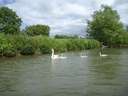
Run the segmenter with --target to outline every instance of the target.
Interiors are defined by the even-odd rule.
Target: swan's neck
[[[52,57],[54,57],[54,50],[52,48]]]
[[[102,56],[101,51],[100,54],[99,52],[100,56]]]

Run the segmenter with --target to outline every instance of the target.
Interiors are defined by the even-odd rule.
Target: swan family
[[[51,59],[66,59],[68,57],[57,55],[54,54],[54,49],[51,49],[52,52]]]
[[[83,55],[81,53],[80,57],[83,58],[87,58],[89,56],[85,55],[87,54]]]
[[[52,47],[51,52],[52,50],[51,59],[55,60],[53,59],[67,59],[67,57],[66,56],[62,56],[60,55],[54,54],[54,49]],[[100,52],[99,51],[99,55],[100,57],[104,57],[109,56],[107,54],[103,54]],[[80,57],[83,58],[87,58],[89,56],[85,55],[87,54],[83,55],[81,53]]]

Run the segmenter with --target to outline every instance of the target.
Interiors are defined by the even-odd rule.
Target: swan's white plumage
[[[85,55],[82,55],[81,53],[80,57],[83,58],[87,58],[89,56]]]
[[[99,53],[101,57],[105,57],[109,55],[105,54],[101,54],[101,52]]]
[[[89,56],[79,56],[82,58],[87,58]]]
[[[52,52],[51,59],[66,59],[67,57],[56,55],[54,55],[54,49],[52,49]]]

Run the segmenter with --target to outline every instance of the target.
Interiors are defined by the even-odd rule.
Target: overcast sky
[[[60,34],[64,33],[69,34],[79,34],[81,35],[85,33],[86,20],[91,18],[91,13],[92,15],[94,11],[100,8],[101,4],[104,4],[112,6],[112,7],[118,11],[121,17],[122,22],[126,24],[128,24],[128,0],[0,0],[0,5],[4,5],[9,7],[16,11],[18,15],[22,18],[23,22],[23,25],[42,24],[46,24],[50,25],[51,29],[51,34],[55,34],[56,33]]]

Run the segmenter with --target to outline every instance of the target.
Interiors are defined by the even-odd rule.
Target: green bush
[[[48,54],[50,53],[52,48],[56,51],[54,52],[56,52],[60,53],[58,52],[74,51],[84,50],[86,49],[97,48],[101,45],[100,44],[99,42],[95,40],[85,39],[56,39],[40,36],[35,36],[37,37],[33,37],[33,40],[37,42],[36,44],[38,45],[41,53],[44,54],[48,53]]]
[[[50,54],[51,52],[52,47],[55,51],[56,52],[61,53],[59,52],[74,51],[84,50],[87,49],[98,48],[100,44],[98,41],[90,39],[57,39],[41,36],[35,36],[33,37],[21,34],[22,35],[8,35],[0,34],[0,56],[4,56],[9,57],[16,56],[16,53],[19,53],[23,55],[32,55],[36,53],[37,52],[44,54]]]
[[[4,34],[0,34],[0,56],[12,57],[16,56],[16,50],[14,46],[13,47],[13,43],[11,43],[11,42],[8,37],[7,38]]]
[[[16,50],[13,48],[6,48],[8,49],[4,49],[3,54],[3,56],[8,57],[15,57],[16,55]]]
[[[20,54],[25,55],[34,55],[38,47],[37,47],[35,42],[34,41],[31,37],[28,37],[25,41],[25,43],[23,40],[24,44],[21,48],[20,50]]]
[[[36,50],[35,49],[32,45],[28,44],[25,45],[25,47],[24,45],[20,51],[20,54],[23,55],[34,55]]]
[[[41,47],[40,45],[40,52],[43,54],[50,54],[51,53],[51,49],[47,46],[46,45],[42,45]]]
[[[67,39],[54,39],[52,40],[53,44],[52,42],[52,48],[54,48],[55,52],[60,52],[58,53],[67,51]]]
[[[3,55],[3,51],[4,50],[0,49],[0,57],[4,56]]]
[[[78,36],[77,35],[73,36],[63,35],[56,35],[55,38],[58,39],[76,39],[77,38],[78,40]]]
[[[38,25],[33,25],[26,27],[24,31],[30,36],[37,36],[38,35],[49,36],[50,27],[48,25],[44,25],[36,24]]]
[[[77,47],[74,40],[70,39],[67,43],[67,50],[70,51],[77,50]]]
[[[28,43],[28,39],[31,38],[26,35],[10,35],[5,37],[9,38],[8,39],[19,52],[25,44]]]
[[[77,51],[81,50],[90,49],[99,48],[100,44],[98,41],[90,39],[70,39],[67,43],[67,47],[68,51],[71,51],[76,50]]]

